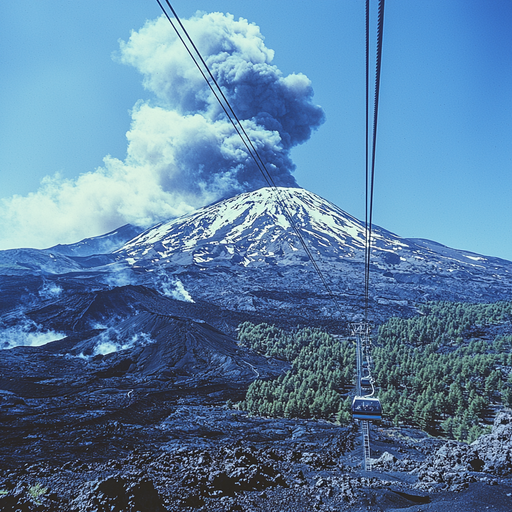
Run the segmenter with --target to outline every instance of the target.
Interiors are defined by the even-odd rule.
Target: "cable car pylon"
[[[356,339],[356,395],[353,400],[352,405],[352,412],[353,418],[361,421],[364,469],[366,471],[371,471],[370,431],[369,424],[370,421],[380,421],[382,418],[382,409],[379,399],[373,396],[375,392],[371,375],[371,364],[370,341],[371,327],[368,322],[351,323],[352,334]],[[365,386],[368,382],[369,386]]]

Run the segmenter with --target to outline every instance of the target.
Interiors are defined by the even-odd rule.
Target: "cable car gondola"
[[[360,380],[360,385],[361,389],[372,389],[372,382],[370,377],[368,376],[362,376]]]
[[[382,418],[382,409],[379,398],[377,398],[362,396],[355,396],[352,403],[352,414],[354,419],[364,420],[369,421],[380,421]]]

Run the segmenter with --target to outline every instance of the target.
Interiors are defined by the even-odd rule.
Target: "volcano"
[[[347,333],[347,322],[363,317],[364,225],[359,220],[311,192],[297,188],[263,189],[219,202],[143,231],[129,225],[97,238],[43,250],[21,249],[0,252],[0,407],[3,442],[0,447],[0,508],[7,510],[128,510],[126,503],[154,503],[152,510],[226,509],[278,511],[287,502],[293,510],[330,509],[367,503],[368,490],[360,485],[367,480],[381,510],[394,510],[440,503],[459,503],[458,493],[473,485],[464,495],[470,511],[500,494],[500,510],[509,510],[510,463],[501,456],[510,449],[511,415],[498,416],[492,431],[470,447],[446,444],[413,428],[384,429],[372,427],[372,448],[379,457],[374,466],[398,477],[384,487],[381,475],[369,478],[356,467],[362,450],[355,437],[355,425],[343,428],[331,422],[290,418],[251,418],[234,404],[245,399],[250,383],[280,377],[295,364],[250,349],[237,341],[237,330],[242,322],[267,323],[289,330],[297,326],[319,327],[339,337]],[[370,289],[371,319],[378,323],[394,315],[413,315],[420,304],[430,300],[490,302],[512,298],[512,262],[453,249],[428,240],[402,238],[384,229],[373,226]],[[298,230],[337,299],[336,307],[303,248]],[[491,336],[508,334],[510,322],[489,330]],[[51,488],[38,505],[35,494]],[[243,497],[229,505],[233,489]],[[254,502],[256,492],[270,506]],[[445,486],[442,494],[431,492],[438,485]],[[220,509],[207,506],[217,499]],[[245,491],[253,493],[245,502]]]
[[[178,275],[191,296],[234,310],[264,311],[276,314],[300,308],[307,317],[334,317],[357,321],[361,305],[364,276],[364,224],[335,205],[304,189],[303,188],[265,188],[236,196],[201,209],[189,215],[160,224],[142,233],[114,252],[117,260],[140,275],[158,271]],[[510,298],[512,294],[512,262],[451,248],[429,240],[401,237],[375,225],[372,230],[370,305],[375,319],[415,310],[417,304],[432,300],[490,301]],[[298,231],[344,310],[337,310],[314,269],[300,241]]]
[[[309,321],[358,321],[361,317],[364,283],[364,224],[335,205],[304,189],[279,187],[259,189],[218,202],[185,216],[161,223],[127,240],[138,229],[127,226],[106,235],[67,246],[63,245],[44,250],[20,249],[0,252],[0,275],[11,296],[1,301],[8,310],[15,304],[33,309],[50,308],[71,293],[88,293],[129,285],[142,285],[162,295],[180,300],[208,304],[226,311],[260,315],[282,321],[299,316]],[[373,321],[381,321],[390,316],[415,313],[418,305],[431,300],[486,301],[506,300],[512,297],[512,262],[463,250],[456,250],[432,241],[415,238],[404,238],[377,226],[372,227],[370,282],[370,309]],[[333,302],[305,251],[297,232],[301,235],[337,300],[339,308]],[[93,248],[108,247],[108,252],[92,255]],[[59,297],[42,291],[57,289],[64,291]]]

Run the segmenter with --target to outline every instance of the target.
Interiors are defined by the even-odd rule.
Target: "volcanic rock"
[[[152,481],[148,477],[143,477],[134,482],[129,482],[126,478],[120,477],[110,477],[88,482],[82,486],[78,493],[77,497],[70,502],[70,510],[74,512],[87,512],[92,510],[100,512],[162,512],[166,511],[161,498],[156,490]]]
[[[480,436],[471,446],[472,452],[479,461],[479,465],[483,467],[483,471],[496,475],[502,476],[512,474],[512,413],[508,412],[500,412],[495,418],[491,434]]]
[[[278,374],[289,366],[286,363],[268,359],[238,345],[234,340],[205,323],[167,315],[143,312],[92,338],[76,344],[71,351],[74,355],[91,356],[103,353],[119,352],[96,362],[96,373],[103,376],[121,376],[127,374],[171,380],[177,383],[186,380],[186,376],[194,376],[196,380],[201,379],[211,385],[220,382],[232,382],[241,383]]]

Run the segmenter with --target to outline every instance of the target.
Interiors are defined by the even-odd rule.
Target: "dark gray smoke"
[[[237,21],[230,15],[212,13],[194,17],[184,24],[232,106],[257,148],[277,185],[298,186],[292,174],[295,168],[290,156],[290,148],[307,141],[312,131],[324,121],[323,110],[312,103],[313,91],[309,79],[301,74],[292,74],[285,77],[272,63],[274,52],[265,46],[258,27],[242,19]],[[218,199],[261,187],[266,183],[229,123],[213,95],[166,19],[162,17],[145,25],[139,32],[133,33],[128,42],[121,45],[122,61],[133,65],[143,73],[145,87],[155,93],[160,100],[162,107],[180,114],[184,119],[200,114],[211,130],[209,136],[189,134],[186,139],[174,140],[174,165],[170,165],[166,183],[170,190],[180,189],[187,193],[196,194],[214,190]]]

